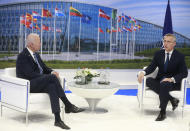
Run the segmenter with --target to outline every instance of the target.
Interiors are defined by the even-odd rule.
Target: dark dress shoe
[[[166,118],[166,114],[161,112],[160,112],[158,116],[155,121],[162,121]]]
[[[69,130],[71,128],[67,126],[63,121],[58,121],[60,122],[55,122],[54,125],[55,126],[59,127],[63,129]]]
[[[74,113],[78,113],[84,111],[86,109],[79,108],[74,105],[70,106],[72,107],[65,107],[65,112],[68,113],[72,113],[70,112]]]
[[[172,100],[171,99],[172,108],[173,112],[178,106],[179,100],[175,98]]]

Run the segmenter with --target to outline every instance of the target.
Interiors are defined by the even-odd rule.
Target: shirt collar
[[[173,52],[173,50],[172,50],[169,52],[165,51],[165,54],[169,53],[170,56]]]
[[[32,50],[27,47],[28,50],[32,57],[34,58],[34,54],[33,56],[34,52]]]

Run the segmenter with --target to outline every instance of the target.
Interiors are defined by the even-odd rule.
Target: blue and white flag
[[[57,8],[55,8],[55,16],[65,16],[63,12]]]
[[[82,22],[89,24],[90,24],[90,22],[92,18],[90,16],[83,14],[82,17]]]
[[[40,19],[41,17],[41,15],[34,11],[32,11],[33,20],[34,19]]]

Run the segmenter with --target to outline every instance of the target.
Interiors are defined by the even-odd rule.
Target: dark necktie
[[[167,69],[169,61],[169,53],[167,53],[167,57],[164,65],[164,71],[166,74],[167,70]]]
[[[36,62],[40,71],[40,74],[43,74],[43,70],[38,61],[38,59],[35,53],[33,54],[34,56],[35,62]]]

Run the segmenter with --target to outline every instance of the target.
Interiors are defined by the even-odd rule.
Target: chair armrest
[[[1,96],[2,104],[6,105],[7,107],[14,108],[18,110],[26,112],[28,108],[28,100],[30,88],[30,82],[27,80],[6,75],[1,75],[0,79],[1,93],[2,93]]]
[[[24,79],[11,76],[5,75],[1,75],[0,78],[0,80],[11,83],[22,85],[27,85],[29,81],[29,80]]]
[[[60,75],[59,78],[60,76],[60,83],[63,89],[65,90],[65,77]]]

